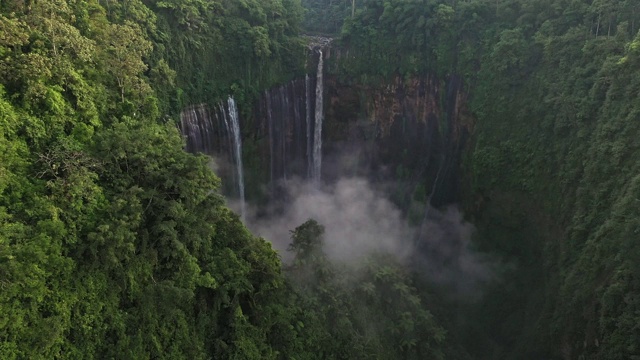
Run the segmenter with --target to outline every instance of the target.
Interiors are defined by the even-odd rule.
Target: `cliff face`
[[[248,198],[256,200],[270,194],[277,194],[277,189],[293,178],[311,178],[314,169],[318,166],[317,147],[321,146],[322,162],[321,179],[327,183],[346,176],[364,176],[381,183],[392,184],[392,198],[405,208],[413,202],[423,203],[428,201],[437,206],[458,201],[458,172],[461,153],[473,128],[473,121],[467,108],[467,94],[459,77],[451,76],[445,79],[429,76],[407,78],[397,77],[370,86],[346,81],[344,77],[332,72],[331,68],[339,57],[339,52],[324,44],[309,48],[307,64],[309,75],[265,91],[249,109],[241,119],[243,151]],[[190,126],[181,130],[188,138],[188,149],[208,153],[222,159],[220,155],[229,153],[229,138],[221,130],[224,116],[203,116],[192,108],[185,109],[182,122]],[[320,55],[328,64],[330,69],[322,74],[313,72],[319,68]],[[223,171],[222,176],[226,183],[235,181],[233,177],[225,176]],[[322,99],[323,111],[318,111],[318,99]],[[220,169],[225,170],[225,161],[218,161]],[[316,130],[319,125],[322,129],[320,138]],[[204,145],[211,145],[206,149],[199,149]]]
[[[415,192],[426,194],[435,206],[457,201],[458,171],[461,153],[473,129],[473,120],[466,106],[467,94],[460,79],[455,76],[444,79],[428,76],[405,79],[398,77],[375,86],[366,86],[344,83],[336,76],[331,76],[327,83],[326,122],[326,155],[338,164],[328,164],[326,175],[329,179],[349,173],[362,173],[384,181],[395,181],[400,201],[409,201]]]

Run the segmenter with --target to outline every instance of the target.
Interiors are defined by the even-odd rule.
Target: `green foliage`
[[[543,8],[520,1],[496,3],[496,22],[485,31],[480,72],[468,81],[474,85],[472,106],[478,118],[476,142],[468,164],[472,168],[469,181],[473,191],[474,213],[480,229],[479,243],[484,247],[511,257],[519,268],[510,281],[512,290],[496,289],[484,303],[485,308],[498,300],[502,305],[491,317],[509,317],[506,322],[490,328],[496,332],[491,336],[501,344],[489,350],[499,355],[485,358],[520,358],[523,353],[546,357],[560,357],[562,352],[573,358],[632,358],[638,355],[639,334],[625,324],[638,321],[633,299],[638,278],[631,268],[637,251],[631,233],[637,211],[633,202],[636,181],[634,157],[638,147],[634,129],[638,71],[626,63],[632,59],[634,42],[629,40],[637,30],[628,19],[638,5],[626,3],[615,9],[605,2],[547,1]],[[624,307],[620,302],[621,290],[627,298]],[[613,323],[618,324],[626,336],[620,336]],[[514,308],[504,315],[504,307]]]
[[[447,75],[456,72],[464,74],[473,74],[477,69],[478,60],[476,49],[482,44],[480,34],[488,25],[481,16],[488,12],[486,3],[479,1],[463,1],[450,4],[443,1],[425,0],[403,1],[377,0],[363,1],[355,16],[346,20],[341,35],[341,42],[350,55],[339,63],[341,75],[367,83],[379,83],[381,79],[387,79],[396,75],[404,76],[432,74]]]
[[[287,290],[277,255],[264,240],[253,237],[226,207],[217,191],[220,180],[208,169],[206,158],[184,153],[182,139],[173,125],[158,122],[160,112],[171,108],[157,99],[175,93],[181,73],[170,67],[181,59],[162,56],[163,40],[160,30],[165,14],[157,15],[141,1],[113,2],[47,0],[30,3],[11,1],[0,4],[0,225],[0,359],[105,358],[134,359],[156,358],[270,359],[295,348],[294,318],[286,311],[293,300]],[[280,43],[271,40],[279,35],[294,44],[296,2],[271,2],[264,15],[243,13],[267,8],[264,3],[247,3],[233,15],[209,12],[218,9],[230,10],[235,4],[204,1],[161,3],[159,8],[177,10],[179,27],[205,20],[225,23],[274,20],[267,30],[254,23],[251,47],[262,60],[283,52]],[[219,50],[226,62],[233,55],[231,45]],[[199,40],[221,41],[210,32]],[[187,28],[171,28],[184,36]],[[289,19],[292,24],[283,24],[276,19]]]
[[[444,358],[445,337],[409,273],[394,260],[378,254],[353,267],[331,261],[323,250],[323,227],[312,220],[294,230],[291,248],[296,259],[283,276],[277,255],[267,242],[251,235],[218,195],[219,179],[208,169],[205,158],[184,153],[177,129],[167,120],[185,105],[232,95],[247,104],[266,88],[301,73],[305,56],[299,34],[303,12],[298,0],[177,0],[85,1],[43,0],[34,2],[2,1],[0,7],[0,359],[102,358],[289,359],[407,359]],[[640,36],[635,22],[639,8],[637,1],[521,0],[410,1],[368,0],[326,2],[307,0],[307,31],[334,33],[341,28],[339,74],[365,86],[398,76],[463,74],[477,120],[472,151],[464,165],[469,170],[467,207],[478,225],[477,247],[504,255],[514,270],[484,298],[482,313],[469,311],[478,321],[466,330],[465,342],[483,358],[542,358],[627,359],[640,356],[639,310],[638,221],[640,191],[637,126],[640,104]],[[412,198],[423,201],[428,189],[418,188]],[[411,170],[398,167],[400,177]]]
[[[151,1],[151,8],[156,11],[158,18],[158,29],[155,34],[156,50],[151,60],[153,69],[163,58],[168,60],[168,65],[177,72],[176,86],[183,91],[177,100],[175,92],[163,91],[160,95],[161,104],[171,104],[170,113],[178,113],[185,105],[202,102],[210,102],[233,94],[239,103],[248,103],[267,88],[290,79],[303,70],[304,58],[302,43],[298,34],[302,12],[299,0],[282,0],[260,1],[253,0],[233,1],[172,0],[168,1]]]
[[[360,0],[302,0],[302,5],[305,9],[304,24],[304,31],[311,34],[334,35],[339,34],[342,26],[345,19],[351,16],[356,7],[360,7]]]
[[[295,255],[293,263],[287,270],[287,274],[299,296],[298,302],[302,312],[300,316],[305,325],[298,330],[302,338],[307,340],[307,353],[300,354],[300,358],[311,359],[321,358],[358,359],[443,359],[442,349],[445,333],[425,307],[406,270],[390,255],[372,254],[357,264],[345,264],[332,261],[323,251],[324,227],[311,219],[292,231],[292,242],[289,248]]]
[[[144,96],[146,92],[151,90],[144,89],[145,84],[138,80],[136,82],[136,77],[146,70],[148,66],[143,62],[143,57],[147,56],[152,48],[152,44],[142,36],[141,31],[136,23],[127,22],[123,25],[115,24],[111,24],[105,35],[103,47],[107,50],[104,55],[105,67],[114,76],[121,91],[121,99],[123,103],[125,99],[124,95],[126,91],[133,87],[139,87],[135,92]]]
[[[500,254],[513,264],[514,272],[505,276],[503,285],[491,289],[481,304],[483,310],[471,313],[475,323],[462,331],[470,348],[481,358],[494,359],[549,358],[618,359],[640,357],[638,330],[629,324],[637,324],[638,255],[636,194],[638,145],[637,134],[639,80],[638,65],[638,2],[559,0],[533,1],[509,0],[421,1],[362,0],[353,18],[347,17],[341,34],[337,74],[346,82],[368,85],[387,83],[395,77],[463,75],[469,94],[469,104],[477,120],[471,150],[464,164],[468,188],[467,209],[479,229],[476,244],[482,249]]]

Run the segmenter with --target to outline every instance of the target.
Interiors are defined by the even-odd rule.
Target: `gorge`
[[[526,0],[361,0],[125,0],[0,1],[0,359],[22,359],[501,359],[640,359],[640,246],[637,240],[640,222],[639,62],[638,1]]]

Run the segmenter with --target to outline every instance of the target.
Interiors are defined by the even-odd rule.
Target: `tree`
[[[138,25],[127,21],[124,25],[116,24],[111,24],[106,34],[105,45],[107,49],[103,60],[107,69],[115,78],[120,89],[121,101],[125,102],[125,91],[135,89],[137,93],[146,93],[150,91],[149,87],[138,77],[148,68],[143,59],[152,49],[152,43],[141,35],[141,30]]]

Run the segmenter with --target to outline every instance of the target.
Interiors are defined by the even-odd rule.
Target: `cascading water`
[[[315,118],[314,138],[313,149],[313,157],[312,178],[315,183],[319,183],[321,178],[322,154],[322,125],[324,116],[323,111],[323,54],[322,50],[319,50],[319,56],[316,81],[316,95]]]
[[[245,200],[244,175],[242,160],[242,145],[239,118],[236,104],[233,98],[229,97],[226,102],[223,101],[211,109],[204,104],[193,105],[184,109],[181,114],[180,131],[186,139],[186,150],[193,153],[201,153],[217,157],[225,154],[230,164],[234,164],[232,169],[222,166],[219,174],[231,184],[238,189],[238,194],[241,204],[241,217],[245,218]]]
[[[237,108],[235,101],[232,97],[228,97],[228,106],[229,120],[228,122],[225,116],[225,123],[227,127],[228,133],[232,135],[234,164],[235,164],[239,194],[241,205],[241,218],[245,220],[245,195],[242,156],[242,145],[239,120]]]
[[[310,177],[311,171],[312,143],[312,121],[311,114],[314,108],[308,109],[308,105],[314,105],[312,96],[307,102],[305,79],[298,79],[281,86],[265,91],[256,109],[254,137],[259,140],[257,146],[262,150],[261,155],[269,155],[263,157],[261,163],[267,166],[261,169],[265,182],[270,181],[272,191],[277,188],[280,183],[295,177]]]
[[[308,73],[305,76],[305,113],[306,135],[307,165],[307,177],[311,179],[312,172],[311,168],[313,155],[312,154],[312,146],[311,119],[311,114],[310,91],[310,79]]]
[[[243,205],[241,214],[244,218],[245,187],[244,182],[244,170],[249,171],[251,179],[260,179],[271,184],[270,193],[275,194],[288,179],[299,177],[306,178],[316,183],[320,183],[322,170],[322,128],[324,119],[323,104],[324,85],[323,79],[324,56],[330,40],[324,39],[313,39],[309,46],[309,59],[318,59],[316,76],[310,74],[277,87],[265,90],[254,110],[254,116],[248,119],[245,131],[252,134],[251,141],[251,157],[256,160],[250,169],[244,169],[242,162],[242,146],[239,120],[235,102],[233,97],[211,106],[199,104],[189,106],[182,111],[180,129],[186,140],[186,150],[195,153],[202,153],[217,157],[217,173],[223,180],[224,192],[236,194]]]
[[[406,81],[398,80],[393,87],[371,92],[373,106],[359,108],[370,112],[366,116],[377,121],[369,123],[351,121],[340,139],[332,138],[332,142],[323,144],[324,104],[324,57],[330,58],[329,47],[322,43],[309,45],[309,60],[317,61],[316,73],[264,91],[243,129],[247,134],[251,134],[249,146],[245,149],[253,161],[250,167],[244,170],[242,162],[242,147],[238,113],[232,98],[209,107],[202,104],[191,105],[182,111],[180,128],[187,141],[186,149],[191,152],[198,152],[216,156],[217,162],[216,172],[223,179],[224,193],[238,196],[243,206],[238,212],[244,217],[245,188],[244,175],[251,179],[252,184],[269,184],[267,196],[277,197],[286,186],[285,179],[306,178],[317,184],[323,181],[331,182],[344,168],[353,166],[333,157],[332,167],[323,163],[323,145],[325,156],[347,151],[355,146],[358,153],[354,155],[367,173],[374,173],[382,178],[393,175],[387,170],[391,168],[414,169],[418,172],[405,180],[406,198],[416,189],[423,189],[428,204],[436,206],[450,200],[454,193],[455,160],[460,154],[465,128],[456,128],[454,120],[460,110],[456,106],[459,85],[452,79],[447,92],[447,112],[441,110],[436,99],[440,99],[441,86],[431,78]],[[332,99],[338,99],[344,94],[352,96],[346,89],[331,88]],[[418,157],[402,157],[405,148],[422,155]],[[447,114],[447,126],[443,128],[443,121],[438,117],[442,113]],[[430,209],[426,206],[423,218],[428,218]],[[332,108],[332,116],[335,122],[336,109]],[[400,108],[402,115],[396,114]]]
[[[280,94],[279,99],[280,97],[281,104],[280,104],[282,108],[289,112],[290,109],[289,104],[289,97],[285,93],[285,88],[283,85],[279,90]],[[280,118],[281,124],[281,131],[283,132],[283,136],[286,138],[288,130],[288,116]],[[287,164],[287,145],[285,141],[281,141],[281,155],[283,164]],[[287,177],[287,168],[285,165],[283,168],[283,177],[286,183]]]
[[[275,190],[289,179],[296,177],[301,177],[309,179],[317,183],[321,178],[322,154],[322,130],[324,117],[323,108],[323,100],[324,88],[323,75],[325,43],[322,42],[309,47],[310,53],[317,61],[316,76],[306,75],[304,79],[297,79],[283,85],[265,91],[258,104],[255,114],[255,138],[259,140],[264,139],[258,146],[269,156],[262,159],[269,168],[260,169],[263,176],[269,176],[271,189]]]
[[[271,97],[268,91],[265,91],[266,113],[268,128],[269,145],[269,149],[270,171],[270,183],[274,184],[275,168],[275,155],[274,151],[275,147],[275,136],[274,131],[273,116],[271,102]]]
[[[208,127],[209,123],[209,116],[205,106],[203,105],[195,105],[187,108],[182,112],[181,117],[180,129],[182,134],[187,138],[187,151],[192,152],[200,152],[210,154],[210,146],[209,131]]]

